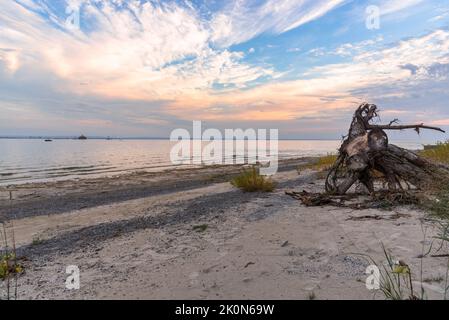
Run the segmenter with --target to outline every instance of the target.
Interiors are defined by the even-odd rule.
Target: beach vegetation
[[[330,169],[333,165],[337,159],[338,156],[335,154],[331,154],[331,153],[324,156],[322,156],[311,162],[307,164],[299,166],[298,169],[299,173],[302,170],[308,169],[320,172],[324,172],[330,170]]]
[[[423,203],[424,209],[428,209],[430,211],[430,215],[436,218],[443,219],[449,219],[449,185],[443,185],[436,195]]]
[[[429,160],[445,164],[449,164],[449,141],[445,141],[447,142],[440,142],[438,143],[434,146],[428,146],[423,150],[419,152],[420,155],[428,160]]]
[[[4,285],[6,293],[6,299],[9,300],[13,298],[17,299],[17,277],[25,271],[22,265],[18,263],[18,258],[17,260],[14,232],[12,232],[12,247],[10,247],[8,240],[6,228],[5,224],[2,224],[2,230],[0,230],[0,273],[0,285]],[[14,291],[12,286],[14,283]],[[0,295],[0,300],[3,299]]]
[[[386,249],[383,244],[382,247],[387,263],[382,265],[380,269],[380,289],[386,298],[390,300],[422,300],[423,296],[419,297],[416,295],[413,287],[412,272],[410,267],[405,262],[399,261],[395,261],[393,257]]]
[[[275,189],[276,183],[272,180],[266,176],[260,175],[258,168],[255,167],[257,166],[253,166],[249,169],[244,169],[242,173],[233,179],[231,180],[231,184],[236,187],[246,192],[271,192]]]
[[[38,245],[42,243],[43,241],[42,239],[36,236],[36,238],[35,236],[32,240],[32,245]]]
[[[387,300],[423,300],[428,298],[424,288],[424,283],[442,284],[442,300],[448,299],[449,285],[449,258],[447,252],[449,241],[449,222],[442,220],[434,220],[437,226],[437,233],[430,242],[426,240],[427,229],[422,226],[424,236],[422,242],[422,252],[418,257],[420,261],[419,279],[415,279],[412,272],[411,267],[401,260],[396,260],[382,243],[382,249],[386,261],[379,265],[371,257],[364,255],[370,263],[378,268],[379,272],[378,277],[379,283],[379,289]],[[443,257],[447,258],[446,267],[445,275],[434,275],[425,277],[423,268],[424,258],[428,256],[437,257]],[[416,290],[413,285],[415,283],[421,283],[420,287]]]
[[[23,272],[23,267],[17,263],[15,254],[13,253],[8,253],[0,256],[0,280],[4,280],[10,275],[19,274]]]
[[[415,292],[413,285],[412,272],[411,267],[404,262],[395,260],[391,253],[387,250],[383,244],[382,245],[383,254],[386,260],[383,264],[379,264],[370,257],[369,256],[361,255],[368,258],[369,262],[378,269],[378,289],[384,296],[388,300],[422,300],[424,296],[424,291],[419,297]]]

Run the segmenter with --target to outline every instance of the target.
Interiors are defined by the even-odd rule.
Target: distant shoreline
[[[51,136],[32,136],[28,137],[0,136],[0,140],[43,140],[47,139],[56,140],[79,140],[78,136],[69,137]],[[155,137],[97,137],[87,136],[87,140],[135,140],[148,140],[169,141],[169,138]],[[342,139],[332,138],[327,139],[309,138],[281,138],[277,141],[342,141]],[[399,139],[391,141],[392,143],[405,142],[416,142],[416,139]],[[426,142],[422,142],[422,144],[433,144],[428,141]],[[201,140],[205,142],[208,142],[208,140]],[[226,141],[231,139],[222,139]],[[189,140],[197,140],[192,138]]]
[[[0,136],[0,140],[42,140],[46,139],[59,140],[79,140],[78,137],[72,136],[74,137],[66,137],[44,136],[17,137],[12,136],[10,137],[4,136]],[[170,140],[169,138],[155,137],[93,137],[87,136],[88,140]],[[335,139],[337,138],[329,139],[322,139],[312,138],[308,139],[304,138],[280,138],[279,141],[341,141],[341,139]],[[231,140],[229,139],[222,139],[225,140]],[[195,140],[194,138],[189,140]],[[206,139],[202,141],[207,141]]]

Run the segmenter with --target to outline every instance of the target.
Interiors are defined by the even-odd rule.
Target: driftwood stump
[[[373,119],[377,117],[377,105],[364,103],[355,111],[349,131],[339,150],[339,154],[326,179],[326,191],[330,194],[345,194],[357,181],[366,186],[370,193],[374,193],[374,177],[381,177],[387,184],[390,191],[402,190],[413,186],[418,189],[429,188],[433,185],[449,182],[449,167],[444,165],[431,162],[408,150],[390,144],[385,130],[396,130],[413,129],[419,133],[421,129],[436,130],[445,133],[442,129],[421,124],[413,125],[397,125],[397,119],[386,125],[378,125],[372,124]]]

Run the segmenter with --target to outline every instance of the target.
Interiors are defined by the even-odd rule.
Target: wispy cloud
[[[258,1],[249,1],[233,0],[221,11],[215,14],[211,23],[212,33],[212,41],[222,46],[229,46],[233,44],[241,43],[264,33],[273,33],[278,34],[286,32],[318,18],[339,6],[347,0],[306,0],[302,1],[290,0],[269,0],[264,2]]]
[[[86,1],[83,6],[85,18],[96,22],[96,27],[87,33],[79,31],[74,33],[69,30],[56,28],[43,17],[14,2],[3,5],[0,20],[4,26],[0,40],[1,53],[0,57],[10,73],[15,72],[22,64],[29,68],[42,68],[67,81],[68,89],[82,93],[87,91],[112,96],[126,96],[130,98],[147,98],[160,99],[212,88],[214,84],[225,86],[243,87],[248,83],[264,76],[273,75],[273,70],[248,65],[241,62],[244,54],[240,52],[231,52],[225,49],[216,50],[211,47],[209,42],[210,32],[198,18],[197,13],[190,8],[172,3],[160,5],[147,2],[141,5],[136,2],[129,2],[125,9],[116,7],[112,1],[104,1],[100,7]],[[49,9],[35,6],[35,10],[47,11]],[[59,26],[63,26],[61,19],[55,18]],[[80,87],[81,83],[90,85]]]
[[[415,6],[423,2],[425,0],[383,0],[380,4],[381,12],[381,14],[392,14],[405,9],[411,7]]]

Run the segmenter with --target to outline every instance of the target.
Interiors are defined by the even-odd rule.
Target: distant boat
[[[82,135],[78,137],[78,140],[87,140],[87,137],[83,135]]]
[[[50,139],[45,139],[45,142],[52,142],[54,140]]]

